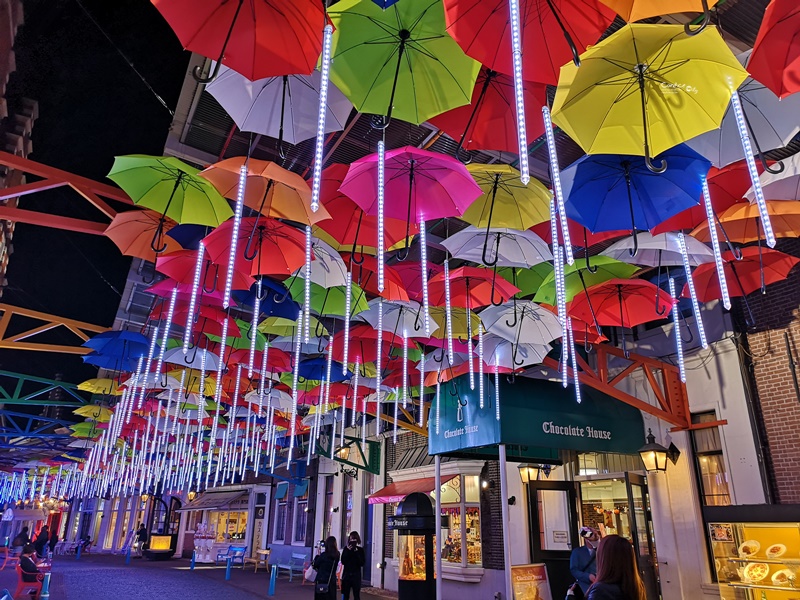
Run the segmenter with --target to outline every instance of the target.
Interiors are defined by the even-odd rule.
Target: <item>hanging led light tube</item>
[[[296,423],[298,399],[299,366],[302,344],[302,340],[300,332],[303,325],[304,315],[301,313],[298,317],[298,323],[295,343],[294,362],[292,385],[292,402],[290,432],[290,441],[287,464],[291,463],[294,448],[296,440]]]
[[[351,421],[350,426],[355,428],[356,424],[356,420],[357,402],[359,387],[360,365],[359,357],[357,358],[355,364],[355,370],[353,380],[353,400],[351,416]]]
[[[232,228],[230,251],[228,259],[228,270],[226,274],[226,279],[223,298],[223,308],[226,309],[230,306],[230,298],[235,270],[235,263],[239,234],[244,203],[244,196],[246,187],[247,171],[247,159],[240,168],[238,189]]]
[[[524,87],[522,65],[522,48],[519,0],[509,0],[512,53],[515,100],[519,155],[520,178],[523,184],[527,185],[530,180],[527,137],[525,120]]]
[[[571,266],[574,262],[574,258],[564,201],[560,175],[560,171],[551,118],[550,111],[547,106],[543,106],[542,109],[546,139],[549,155],[550,167],[554,196],[561,227],[561,232],[565,250],[566,260]],[[557,238],[554,236],[554,243],[557,243]]]
[[[723,305],[728,311],[731,307],[731,303],[720,247],[716,223],[710,196],[707,180],[704,176],[702,179],[703,193],[703,199],[713,251],[715,263]]]
[[[567,331],[569,340],[569,349],[572,360],[573,380],[575,389],[576,401],[579,405],[582,401],[577,360],[577,356],[575,349],[574,337],[571,320],[567,318]]]
[[[480,409],[484,409],[484,353],[483,326],[481,322],[478,328],[478,352],[479,364],[478,366],[479,370],[478,374],[479,394],[479,405]]]
[[[379,140],[377,146],[378,159],[377,168],[378,172],[377,193],[377,259],[378,277],[377,288],[379,292],[383,292],[384,288],[385,236],[384,208],[385,194],[385,144],[384,140]]]
[[[673,332],[676,342],[676,351],[681,381],[686,383],[685,364],[680,329],[680,317],[678,304],[676,302],[672,308]],[[675,298],[676,288],[674,280],[671,276],[669,279],[669,291],[671,296]]]
[[[256,294],[254,302],[252,322],[251,323],[251,332],[252,337],[250,341],[248,368],[248,377],[252,379],[256,352],[256,345],[258,334],[257,325],[258,327],[258,319],[260,315],[260,299],[262,287],[261,279],[259,278],[256,283]]]
[[[312,180],[312,197],[310,207],[313,213],[319,209],[320,201],[321,177],[326,124],[326,119],[328,108],[327,100],[329,85],[329,77],[333,28],[331,24],[326,24],[323,30],[323,38],[320,71],[320,82],[318,114],[314,161]]]
[[[420,254],[421,282],[423,301],[422,305],[424,329],[426,336],[430,336],[430,315],[429,296],[427,276],[427,252],[426,225],[423,215],[420,215],[420,220],[419,224],[420,230]]]
[[[202,269],[204,262],[204,257],[205,247],[201,240],[198,247],[191,295],[183,341],[183,353],[187,355],[189,347],[194,323],[195,313],[202,274]]]
[[[303,311],[304,319],[303,339],[305,343],[309,343],[310,331],[310,325],[311,273],[312,269],[311,265],[312,257],[312,228],[308,224],[305,229],[305,263],[304,268],[305,272],[304,303]]]
[[[679,245],[682,257],[684,270],[689,288],[692,305],[696,323],[702,348],[706,349],[708,344],[698,300],[691,270],[689,262],[685,239],[683,232],[678,232],[678,237]],[[674,294],[671,293],[671,297],[675,298]]]
[[[349,345],[350,325],[351,300],[352,292],[352,272],[348,270],[346,280],[345,319],[344,323],[343,358],[342,371],[343,375],[346,375],[348,371]]]
[[[449,260],[446,256],[444,263],[445,298],[445,308],[447,339],[447,344],[449,364],[452,366],[454,359],[453,336],[451,305],[451,292],[450,281]]]

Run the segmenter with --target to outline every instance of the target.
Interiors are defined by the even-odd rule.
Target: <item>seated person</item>
[[[82,551],[88,552],[92,546],[92,542],[91,538],[87,535],[86,535],[81,539],[80,544]]]
[[[32,544],[28,544],[23,547],[21,556],[19,562],[20,567],[22,571],[22,578],[23,582],[37,582],[37,574],[40,572],[32,557],[35,552],[35,548]]]

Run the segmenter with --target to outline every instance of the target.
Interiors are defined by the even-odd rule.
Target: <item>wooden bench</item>
[[[282,563],[278,563],[278,574],[280,574],[280,570],[285,568],[289,573],[289,580],[291,583],[294,573],[299,573],[302,578],[307,562],[306,554],[300,553],[292,553],[289,561]]]
[[[27,582],[23,581],[23,572],[18,563],[16,569],[18,580],[18,585],[13,595],[14,598],[33,598],[37,600],[40,598],[41,591],[44,577],[43,573],[36,574],[36,581],[32,582]]]
[[[254,573],[257,573],[258,568],[260,563],[263,562],[265,569],[268,569],[269,565],[270,550],[256,550],[256,557],[245,557],[244,560],[245,565],[250,564],[254,564]]]

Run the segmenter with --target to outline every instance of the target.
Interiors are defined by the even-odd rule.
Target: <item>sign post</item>
[[[436,540],[434,551],[435,551],[436,593],[436,600],[442,600],[442,583],[443,579],[442,568],[442,558],[440,549],[441,541],[438,539],[441,534],[441,529],[437,528],[435,540]],[[435,515],[441,515],[441,458],[439,454],[434,457],[435,463]]]
[[[503,523],[504,572],[505,576],[505,584],[506,592],[505,597],[509,600],[513,598],[511,571],[510,528],[508,501],[508,485],[506,468],[507,462],[505,444],[499,444],[499,458],[501,497],[501,511]]]

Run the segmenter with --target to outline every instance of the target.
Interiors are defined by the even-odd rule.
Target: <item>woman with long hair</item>
[[[363,547],[361,547],[361,539],[358,531],[352,531],[349,535],[347,545],[342,551],[341,560],[343,567],[343,572],[341,578],[342,596],[342,600],[350,600],[350,590],[352,590],[354,600],[360,600],[360,593],[362,578],[362,570],[365,564],[365,552]]]
[[[638,571],[633,546],[628,540],[617,535],[607,535],[600,540],[597,551],[597,572],[595,581],[588,591],[587,600],[646,600],[646,596],[644,586]]]
[[[337,585],[336,572],[339,563],[340,555],[335,537],[331,536],[325,540],[325,548],[323,552],[314,558],[313,566],[317,573],[315,580],[315,600],[336,600]]]

